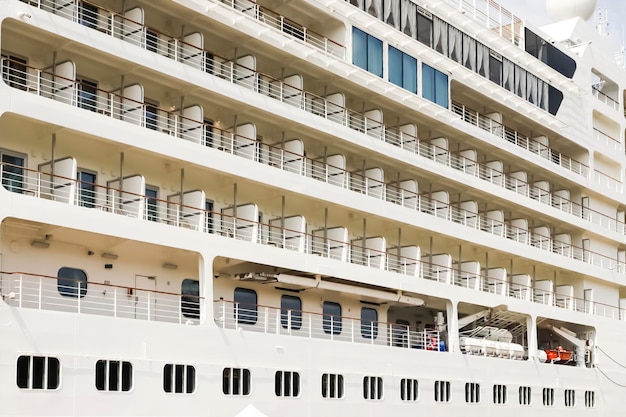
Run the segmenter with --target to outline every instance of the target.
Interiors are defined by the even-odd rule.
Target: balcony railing
[[[84,281],[72,282],[71,279],[17,272],[2,272],[0,284],[3,300],[11,306],[22,308],[57,311],[121,318],[192,325],[199,325],[203,300],[199,296],[172,293]]]
[[[98,5],[82,0],[65,0],[63,5],[56,5],[52,2],[37,0],[20,0],[26,3],[67,19],[118,38],[124,38],[144,48],[175,59],[181,60],[194,56],[200,59],[204,51],[181,40],[147,27],[142,24],[114,11],[105,9]],[[214,0],[215,2],[227,5],[268,26],[342,60],[345,59],[345,46],[327,38],[250,0]]]
[[[594,129],[594,136],[597,141],[611,148],[616,151],[619,151],[622,147],[622,146],[619,140],[595,128]]]
[[[452,111],[461,117],[463,120],[512,143],[526,150],[542,157],[572,172],[585,177],[588,175],[588,167],[580,162],[562,154],[552,149],[547,146],[503,125],[488,117],[457,103],[452,103]]]
[[[344,46],[321,35],[256,3],[254,0],[219,0],[220,2],[229,6],[234,9],[239,11],[248,16],[280,31],[296,38],[342,60],[346,58],[346,51]]]
[[[615,110],[619,110],[619,102],[615,99],[604,93],[595,88],[592,88],[592,92],[593,96],[597,98],[600,101],[606,104]]]
[[[242,329],[248,331],[308,338],[329,340],[404,348],[444,351],[445,347],[441,342],[439,331],[434,330],[413,331],[406,325],[372,321],[364,323],[360,319],[293,310],[283,310],[279,308],[257,305],[246,305],[245,307],[231,301],[214,300],[214,318],[217,325],[225,329]]]
[[[98,89],[88,97],[84,94],[81,82],[52,75],[48,72],[20,65],[25,69],[17,68],[11,60],[3,59],[4,74],[11,74],[11,78],[5,78],[6,82],[13,87],[134,124],[206,146],[211,146],[225,152],[253,159],[259,162],[276,165],[292,172],[346,187],[350,186],[349,177],[337,167],[329,166],[320,168],[314,161],[278,148],[264,145],[268,149],[262,150],[255,138],[247,138],[229,131],[220,130],[201,121],[188,118],[177,112],[156,108],[152,105]],[[450,152],[400,130],[381,131],[382,124],[363,117],[359,119],[352,119],[350,126],[372,136],[380,137],[383,132],[387,142],[413,153],[450,167],[546,204],[583,219],[621,233],[625,233],[624,224],[609,217],[547,192],[473,160]],[[408,192],[388,185],[389,199],[382,193],[377,193],[376,197],[391,200]],[[293,87],[283,86],[276,91],[289,104],[294,92]],[[317,110],[332,119],[338,116],[337,107],[327,105]],[[341,183],[329,177],[329,171],[343,175]],[[363,186],[363,192],[369,195],[373,187]],[[362,178],[361,182],[377,183],[374,179]],[[359,182],[358,173],[352,173],[352,180]],[[286,163],[286,158],[292,158],[297,164]],[[262,158],[262,153],[268,153],[266,159]]]
[[[610,189],[617,193],[623,193],[623,185],[622,181],[604,173],[598,170],[594,170],[594,174],[595,182],[602,187]]]
[[[0,172],[4,188],[14,192],[118,215],[143,221],[149,221],[206,233],[214,233],[226,237],[311,254],[377,269],[389,271],[486,292],[528,300],[537,300],[534,295],[535,289],[479,275],[462,272],[453,267],[426,262],[424,257],[417,259],[363,246],[362,239],[342,241],[324,238],[314,232],[308,233],[254,220],[206,210],[169,200],[160,200],[122,190],[85,183],[73,179],[25,169],[3,163]],[[416,203],[412,202],[413,198],[397,203],[407,207],[407,201],[411,201],[410,208],[469,227],[529,245],[542,250],[624,274],[626,270],[624,265],[613,259],[498,221],[485,216],[442,207],[438,202],[418,196]],[[541,299],[542,303],[589,312],[584,305],[574,303],[563,306],[556,303],[556,296]],[[120,196],[124,197],[125,205],[120,205]],[[612,307],[598,314],[606,314]]]

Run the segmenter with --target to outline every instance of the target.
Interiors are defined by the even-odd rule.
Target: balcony
[[[189,325],[199,325],[203,301],[202,297],[189,295],[137,289],[129,287],[82,281],[72,282],[66,278],[61,281],[57,277],[20,273],[12,273],[2,272],[2,299],[11,307],[82,314]]]

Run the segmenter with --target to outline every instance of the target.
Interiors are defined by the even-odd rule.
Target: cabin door
[[[135,300],[135,318],[145,320],[154,320],[155,316],[156,300],[156,276],[151,276],[136,274],[135,277],[135,286],[134,290]]]

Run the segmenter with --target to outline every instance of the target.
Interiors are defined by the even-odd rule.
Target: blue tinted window
[[[184,317],[199,319],[200,317],[199,285],[199,281],[191,279],[183,279],[181,286],[181,311]]]
[[[87,277],[85,272],[79,269],[66,267],[63,267],[59,269],[57,276],[57,288],[59,293],[63,296],[78,298],[78,297],[83,298],[87,293]]]
[[[383,72],[383,42],[380,40],[358,29],[353,27],[353,36],[352,40],[353,44],[353,64],[374,74],[382,78]]]
[[[257,293],[253,290],[239,287],[235,289],[234,295],[235,309],[234,313],[238,323],[254,325],[257,321]]]
[[[401,87],[403,86],[403,53],[397,49],[393,47],[389,47],[388,58],[389,63],[388,67],[389,75],[389,81]]]
[[[371,308],[363,307],[361,310],[361,334],[363,338],[371,339],[375,339],[378,334],[378,317],[377,310]]]
[[[323,306],[323,329],[325,333],[330,334],[340,334],[342,329],[341,306],[337,303],[324,301]]]
[[[285,295],[281,295],[281,324],[284,329],[290,328],[296,330],[300,329],[302,325],[302,303],[300,298],[295,296]]]
[[[448,76],[445,74],[423,63],[422,68],[422,97],[435,103],[443,107],[448,108],[449,103],[448,92]]]

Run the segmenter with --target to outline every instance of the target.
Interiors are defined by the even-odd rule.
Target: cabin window
[[[593,391],[585,391],[585,407],[588,408],[595,408],[595,392]]]
[[[480,403],[480,384],[476,383],[466,383],[465,386],[465,399],[466,403],[468,403],[475,404]]]
[[[277,371],[275,374],[275,392],[276,396],[281,397],[298,397],[300,392],[300,376],[298,372],[286,371]]]
[[[58,388],[60,383],[60,363],[58,359],[53,357],[35,356],[21,355],[17,360],[17,371],[16,380],[17,386],[21,389],[44,390],[54,390]]]
[[[422,43],[432,48],[433,42],[433,21],[432,16],[425,13],[417,12],[417,40]]]
[[[57,277],[57,290],[62,296],[78,298],[78,297],[82,298],[86,296],[87,292],[87,275],[83,270],[67,267],[63,267],[58,270]]]
[[[419,387],[417,379],[402,378],[400,382],[400,394],[401,400],[406,401],[417,401],[419,397],[418,395],[419,393],[418,389]]]
[[[566,407],[575,407],[575,390],[571,389],[566,389],[564,392],[564,402]]]
[[[422,97],[445,108],[448,108],[449,104],[448,93],[448,76],[445,74],[424,63],[422,65]]]
[[[5,152],[0,150],[2,166],[2,186],[10,192],[18,193],[22,194],[25,190],[25,176],[24,172],[25,158],[22,156]]]
[[[417,92],[417,60],[411,56],[391,46],[389,47],[388,66],[388,77],[390,82],[416,94]]]
[[[223,373],[223,393],[227,395],[249,395],[251,387],[251,375],[249,369],[241,368],[224,368]]]
[[[158,53],[159,47],[159,34],[156,32],[152,30],[148,29],[146,29],[145,36],[145,49],[151,52]]]
[[[522,405],[531,405],[531,397],[532,399],[531,393],[532,395],[531,387],[527,386],[520,386],[519,389],[519,404]]]
[[[495,384],[493,387],[493,403],[496,404],[506,404],[507,402],[507,385]]]
[[[325,398],[343,398],[345,393],[344,390],[344,380],[343,375],[339,374],[332,374],[326,373],[322,375],[321,381],[322,397]]]
[[[199,319],[200,317],[199,280],[188,279],[184,279],[181,284],[181,311],[184,317],[192,319]]]
[[[434,398],[435,402],[450,402],[450,381],[434,381]]]
[[[132,387],[133,372],[131,363],[126,361],[110,360],[97,360],[95,368],[95,381],[96,389],[100,391],[119,391],[123,392],[130,391]]]
[[[353,64],[363,69],[380,77],[383,77],[383,42],[380,40],[362,31],[355,27],[353,27],[352,36],[353,52]]]
[[[369,376],[365,376],[363,379],[363,398],[367,400],[381,400],[383,397],[383,379],[380,377]]]
[[[80,79],[82,80],[78,80],[78,92],[77,90],[78,107],[84,109],[94,112],[97,110],[97,97],[98,91],[96,82],[84,79]]]
[[[205,232],[208,233],[214,233],[214,223],[213,216],[214,206],[214,202],[211,200],[206,200],[205,203]]]
[[[173,364],[165,364],[163,372],[163,388],[166,393],[185,393],[190,394],[195,391],[195,386],[196,374],[195,367],[189,365]]]
[[[2,74],[2,79],[11,87],[26,91],[28,88],[28,73],[27,60],[19,57],[10,55],[8,56],[2,55],[3,59]]]
[[[281,324],[283,328],[297,330],[301,329],[302,325],[302,302],[299,297],[288,295],[281,295]]]
[[[552,388],[543,388],[543,405],[546,406],[550,406],[548,407],[554,406],[554,389]]]
[[[254,290],[237,287],[234,292],[234,313],[237,323],[242,324],[254,325],[257,321],[257,294]]]
[[[158,114],[158,105],[155,103],[146,101],[144,108],[145,118],[145,128],[153,130],[157,130],[159,125]]]
[[[498,85],[503,86],[502,82],[503,72],[503,68],[502,57],[498,54],[494,52],[490,51],[489,56],[489,70],[488,72],[490,80]]]
[[[365,307],[361,307],[361,334],[363,338],[370,339],[376,339],[378,334],[378,313],[376,309]]]
[[[331,334],[336,335],[341,333],[342,329],[342,324],[341,307],[339,303],[325,301],[323,304],[323,329],[326,334]]]
[[[81,1],[79,3],[79,14],[78,12],[79,23],[84,26],[93,29],[98,29],[98,7],[94,5]]]

